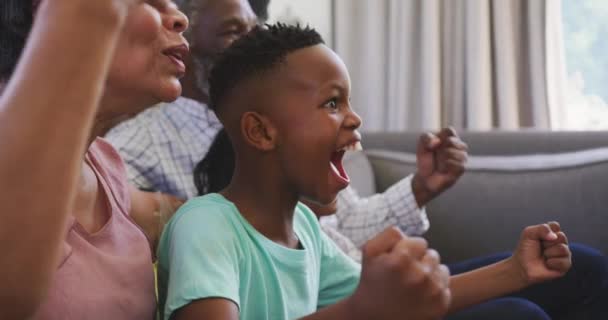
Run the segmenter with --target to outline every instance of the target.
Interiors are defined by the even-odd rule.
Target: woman
[[[182,35],[189,22],[170,0],[47,0],[30,2],[22,0],[1,0],[0,6],[0,82],[6,83],[0,102],[0,239],[3,245],[0,274],[3,284],[0,290],[0,319],[153,319],[155,312],[154,281],[152,267],[153,249],[160,230],[159,219],[150,208],[158,209],[158,202],[149,195],[138,192],[127,185],[122,161],[109,144],[98,138],[116,123],[160,101],[172,101],[182,93],[179,79],[185,72],[183,59],[189,49]]]

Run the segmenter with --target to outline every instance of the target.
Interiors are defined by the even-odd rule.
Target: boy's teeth
[[[339,176],[340,176],[340,174],[337,168],[333,163],[334,162],[330,162],[330,166],[333,171]]]
[[[340,150],[338,151],[359,151],[363,150],[361,143],[361,142],[358,141],[358,142],[347,145]]]

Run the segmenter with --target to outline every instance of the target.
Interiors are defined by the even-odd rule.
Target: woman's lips
[[[172,63],[176,66],[179,73],[183,75],[186,71],[186,67],[183,61],[176,57],[171,55],[167,55],[167,56]]]
[[[181,44],[183,45],[174,46],[167,49],[162,52],[165,56],[167,56],[172,63],[177,67],[178,71],[181,75],[185,74],[186,68],[184,61],[186,56],[189,54],[189,47],[185,44]]]

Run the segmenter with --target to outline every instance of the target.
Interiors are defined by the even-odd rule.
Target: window
[[[562,0],[564,43],[567,68],[567,86],[565,92],[565,122],[562,129],[573,130],[595,130],[608,129],[608,0]]]

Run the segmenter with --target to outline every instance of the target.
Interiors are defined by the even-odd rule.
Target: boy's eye
[[[333,98],[324,103],[324,107],[333,110],[337,110],[338,108],[337,98]]]

